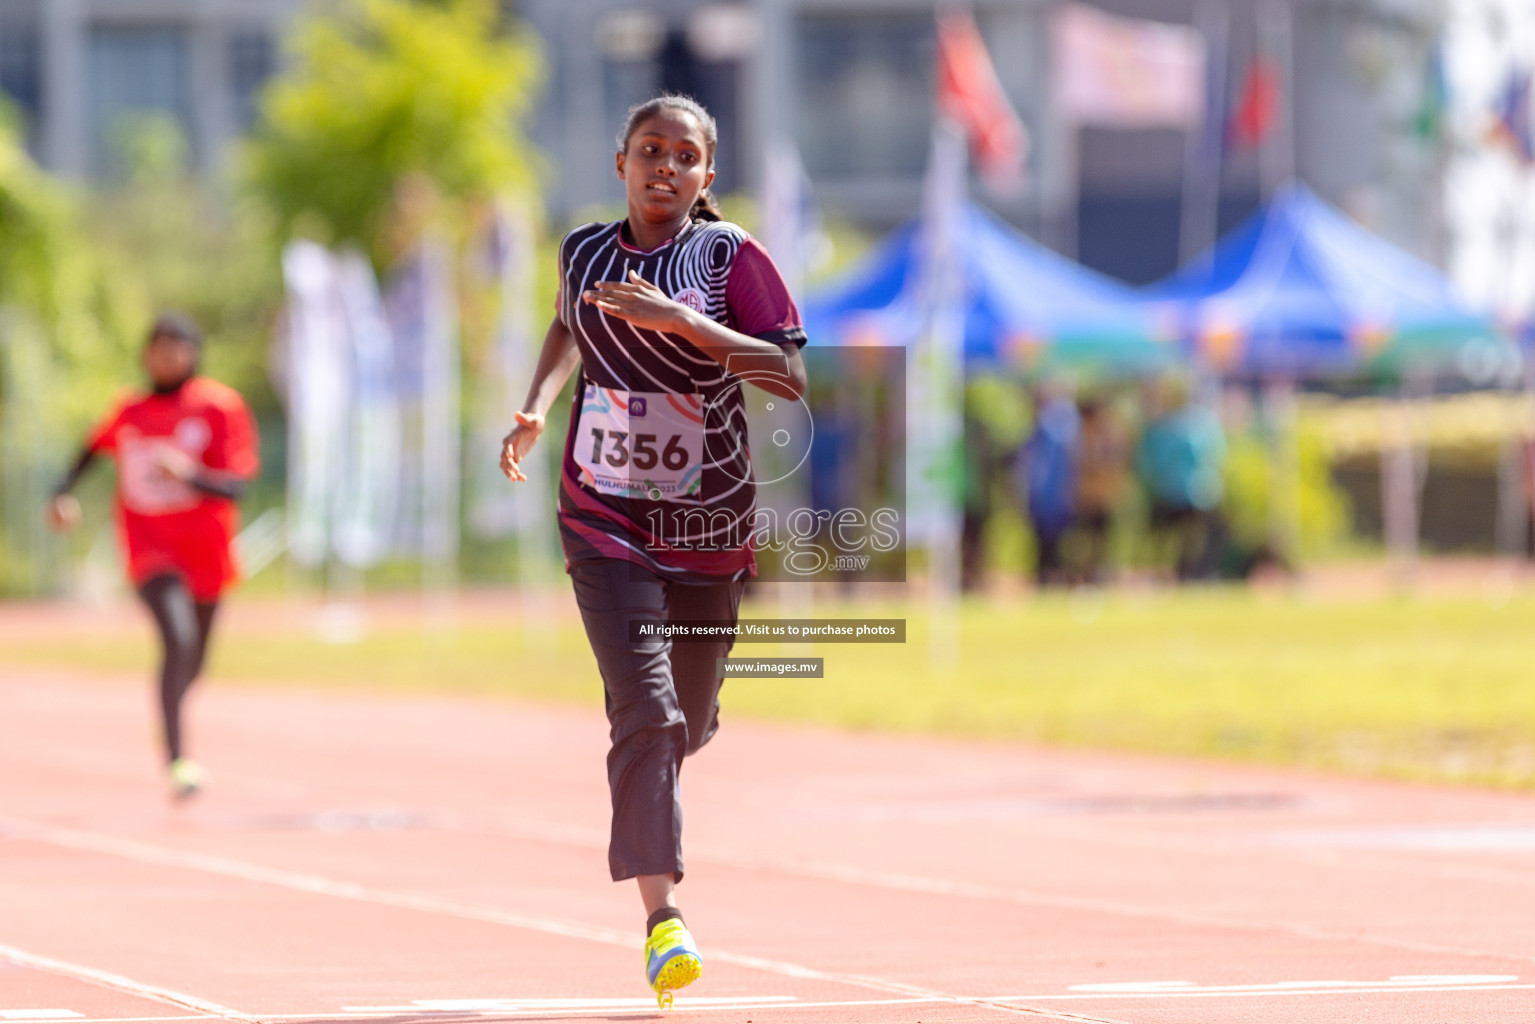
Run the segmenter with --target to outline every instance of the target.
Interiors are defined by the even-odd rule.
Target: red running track
[[[688,876],[679,893],[706,960],[704,979],[676,1001],[678,1021],[772,1023],[1001,1021],[1023,1018],[1168,1023],[1535,1021],[1535,798],[1344,780],[1270,769],[771,727],[729,719],[723,729],[684,773]],[[210,792],[183,809],[166,802],[152,753],[150,692],[142,680],[0,668],[0,1022],[642,1020],[659,1017],[643,981],[639,950],[642,915],[631,885],[606,880],[605,724],[597,712],[485,700],[207,686],[191,706],[196,747],[215,774]]]

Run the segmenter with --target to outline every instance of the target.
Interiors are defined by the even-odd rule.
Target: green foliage
[[[1319,433],[1301,429],[1292,440],[1295,449],[1288,470],[1282,451],[1276,452],[1265,437],[1253,431],[1230,437],[1225,470],[1226,491],[1223,507],[1235,541],[1248,550],[1255,550],[1270,541],[1271,505],[1275,500],[1288,504],[1296,521],[1297,556],[1303,561],[1338,552],[1344,546],[1352,522],[1348,497],[1332,478],[1327,449]]]
[[[530,188],[537,159],[519,128],[540,63],[532,42],[500,31],[497,5],[490,0],[447,0],[434,6],[399,0],[353,0],[334,13],[305,19],[290,39],[290,68],[270,85],[263,99],[262,118],[247,152],[251,191],[272,209],[279,233],[308,232],[329,243],[358,242],[382,265],[396,247],[393,234],[419,212],[421,194],[461,207],[515,187]]]
[[[100,250],[122,276],[138,279],[151,310],[176,309],[190,314],[206,332],[204,372],[240,390],[259,412],[277,407],[267,370],[268,339],[283,302],[278,256],[271,242],[270,219],[256,202],[227,194],[215,184],[196,180],[188,163],[188,145],[174,119],[148,114],[121,126],[117,139],[125,172],[121,181],[91,196],[92,234]],[[147,325],[147,321],[135,325],[136,338]]]
[[[46,397],[47,401],[35,403],[47,420],[43,427],[77,424],[122,382],[122,371],[131,365],[133,348],[127,327],[143,305],[131,280],[119,277],[103,264],[84,234],[78,197],[37,167],[25,150],[15,116],[8,106],[0,109],[0,304],[7,312],[4,334],[16,349],[8,363],[18,378],[10,381],[12,396],[26,390],[30,397]],[[67,381],[70,386],[55,394],[39,396],[36,389],[49,387],[42,374]],[[20,346],[38,345],[48,355],[19,353]],[[22,380],[22,366],[30,367]]]
[[[1212,587],[1151,596],[1143,591],[1080,592],[1011,602],[965,602],[958,608],[957,658],[934,660],[929,641],[935,624],[924,602],[843,604],[816,597],[806,616],[907,618],[907,644],[827,644],[802,653],[774,644],[741,644],[737,656],[826,656],[825,680],[733,679],[723,694],[727,715],[831,726],[1298,764],[1353,773],[1535,788],[1535,689],[1527,685],[1535,635],[1526,625],[1535,613],[1535,593],[1525,586],[1497,604],[1473,593],[1405,598],[1346,596],[1349,587],[1297,591]],[[386,692],[475,692],[597,705],[601,684],[567,592],[535,594],[536,607],[569,609],[522,621],[515,596],[502,605],[467,606],[455,632],[433,633],[382,617],[364,643],[337,646],[294,624],[276,605],[230,624],[215,649],[211,672],[222,683],[322,685]],[[152,656],[148,634],[105,631],[91,618],[89,642],[58,635],[6,638],[0,660],[112,672],[140,671]],[[743,617],[772,617],[777,606],[747,599]]]
[[[60,544],[42,529],[43,510],[49,492],[85,422],[99,415],[113,392],[122,386],[133,366],[133,348],[128,328],[143,305],[133,278],[116,275],[87,238],[78,197],[39,169],[24,150],[17,121],[9,108],[0,103],[0,593],[38,593],[52,586],[58,573]]]

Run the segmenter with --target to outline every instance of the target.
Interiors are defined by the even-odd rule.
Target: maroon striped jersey
[[[668,295],[736,331],[786,347],[803,345],[805,336],[797,308],[766,250],[740,227],[728,222],[694,221],[658,249],[642,252],[626,239],[625,221],[587,224],[570,232],[561,242],[558,316],[574,335],[581,356],[561,477],[559,520],[567,565],[590,559],[626,559],[674,582],[708,582],[748,578],[757,572],[750,534],[756,499],[743,394],[752,365],[725,367],[678,335],[638,328],[581,300],[598,281],[625,282],[631,269]]]

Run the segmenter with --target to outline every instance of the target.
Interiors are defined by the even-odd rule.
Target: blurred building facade
[[[71,178],[111,176],[117,169],[122,133],[137,115],[169,117],[183,130],[197,168],[213,169],[229,143],[251,125],[260,87],[277,66],[282,32],[305,0],[0,0],[0,85],[26,118],[31,149],[48,168]]]
[[[613,138],[627,106],[664,87],[694,92],[718,114],[722,131],[719,184],[723,190],[760,187],[766,148],[793,139],[823,208],[873,229],[889,227],[917,210],[932,123],[935,3],[930,0],[756,0],[748,4],[659,0],[640,8],[617,0],[522,0],[517,9],[547,40],[551,77],[535,134],[560,170],[548,200],[557,218],[568,218],[595,204],[615,205],[621,196],[612,171]],[[1275,24],[1285,65],[1274,138],[1248,150],[1225,145],[1219,175],[1219,230],[1227,229],[1291,172],[1397,243],[1442,262],[1439,215],[1442,154],[1410,131],[1444,15],[1439,0],[1094,0],[1093,7],[1124,16],[1189,26],[1223,21],[1224,43],[1214,55],[1228,66],[1225,102],[1236,103],[1244,74],[1261,48],[1275,49]],[[1132,282],[1150,281],[1176,266],[1189,139],[1183,130],[1081,127],[1063,122],[1051,105],[1051,18],[1059,3],[978,1],[974,10],[1001,80],[1033,137],[1028,189],[1019,197],[982,197],[1021,228],[1083,262]]]
[[[533,135],[553,163],[544,202],[558,224],[622,201],[612,168],[613,140],[627,107],[662,88],[694,93],[718,115],[721,129],[717,191],[759,190],[769,149],[795,146],[825,211],[878,231],[910,216],[918,206],[933,117],[934,0],[511,0],[506,5],[543,38],[549,63]],[[1441,29],[1442,0],[1096,0],[1093,6],[1118,15],[1179,24],[1223,23],[1220,57],[1229,68],[1228,100],[1236,94],[1268,25],[1282,24],[1287,59],[1275,138],[1247,151],[1223,146],[1217,204],[1220,230],[1256,205],[1278,175],[1294,172],[1388,238],[1442,262],[1439,210],[1443,160],[1433,145],[1415,141],[1406,128],[1421,97],[1425,62]],[[0,84],[29,118],[32,148],[49,168],[74,177],[111,175],[123,117],[147,110],[170,116],[184,129],[199,168],[214,168],[226,144],[250,124],[259,86],[278,66],[282,28],[311,0],[0,0]],[[1176,265],[1190,139],[1183,130],[1082,127],[1064,122],[1051,103],[1051,21],[1055,0],[977,1],[976,15],[1002,82],[1033,136],[1028,189],[1014,197],[980,197],[1027,232],[1087,264],[1133,282],[1151,281]]]

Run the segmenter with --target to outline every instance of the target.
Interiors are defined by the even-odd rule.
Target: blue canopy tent
[[[1164,307],[1196,354],[1213,369],[1225,375],[1306,379],[1361,373],[1395,373],[1407,369],[1459,368],[1475,375],[1507,365],[1508,344],[1493,321],[1463,304],[1442,272],[1380,239],[1319,199],[1303,185],[1291,184],[1201,258],[1171,277],[1142,291],[1145,298]]]
[[[1142,291],[1148,301],[1163,303],[1198,361],[1223,376],[1265,379],[1272,384],[1265,402],[1275,402],[1274,423],[1294,418],[1294,404],[1283,397],[1298,381],[1351,376],[1395,377],[1403,382],[1403,410],[1410,380],[1455,369],[1476,383],[1492,383],[1519,365],[1517,351],[1493,320],[1468,308],[1441,272],[1374,235],[1325,203],[1303,185],[1293,182],[1201,258],[1171,277]],[[1382,448],[1382,494],[1387,545],[1405,576],[1416,558],[1421,462],[1412,449],[1403,412],[1396,441]],[[1299,503],[1294,459],[1278,450],[1278,435],[1292,435],[1293,422],[1277,428],[1274,453],[1276,479],[1290,478],[1271,524],[1276,548],[1287,549],[1295,535]]]
[[[1152,313],[1130,289],[1066,259],[1022,235],[977,205],[964,203],[953,230],[963,291],[964,357],[967,366],[1037,370],[1061,367],[1090,367],[1112,373],[1137,373],[1155,369],[1181,356],[1175,343],[1160,340]],[[923,287],[930,264],[918,218],[890,233],[859,265],[835,284],[808,297],[802,310],[808,333],[815,344],[913,346],[929,321],[923,308]]]

